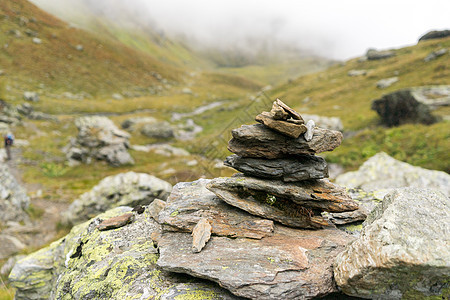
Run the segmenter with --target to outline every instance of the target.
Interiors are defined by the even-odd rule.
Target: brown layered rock
[[[276,224],[274,235],[260,240],[241,238],[232,239],[225,237],[213,236],[200,253],[191,253],[191,236],[186,233],[163,233],[158,242],[160,257],[157,264],[165,270],[180,273],[184,273],[197,277],[208,279],[216,282],[236,295],[253,299],[309,299],[319,297],[337,291],[333,278],[332,269],[332,263],[337,254],[343,251],[345,245],[353,239],[345,233],[334,228],[314,231],[293,229]]]
[[[259,239],[272,235],[273,229],[273,221],[256,217],[227,204],[221,200],[214,194],[206,189],[205,186],[210,181],[203,179],[188,183],[178,183],[174,188],[172,193],[168,199],[165,208],[159,213],[159,221],[163,226],[164,230],[169,231],[175,231],[192,232],[197,223],[203,218],[210,220],[212,234],[233,237],[245,237]]]
[[[255,120],[260,123],[263,124],[269,128],[291,138],[298,138],[301,134],[306,132],[307,129],[305,125],[301,124],[297,124],[282,120],[276,120],[270,113],[266,112],[262,112],[262,113],[256,116]]]
[[[122,215],[110,218],[102,221],[97,227],[100,231],[102,231],[112,229],[119,228],[128,224],[132,222],[134,218],[134,214],[132,213],[127,213]]]
[[[211,236],[211,230],[212,228],[209,222],[206,218],[202,218],[197,224],[194,228],[192,234],[193,239],[192,244],[192,250],[195,254],[196,253],[200,252],[209,240]]]
[[[328,223],[321,215],[322,211],[337,212],[350,211],[358,209],[358,204],[351,199],[346,193],[344,189],[337,187],[325,180],[314,180],[291,183],[286,183],[276,180],[265,180],[241,176],[227,178],[217,178],[212,180],[206,187],[213,192],[221,199],[230,205],[237,207],[254,215],[274,220],[290,227],[318,229],[328,225]]]
[[[328,177],[328,168],[324,159],[318,156],[306,155],[294,157],[276,159],[246,158],[235,155],[231,155],[225,159],[224,164],[233,168],[247,175],[256,177],[278,179],[287,182],[291,182],[312,179],[320,179]]]
[[[290,183],[285,183],[278,180],[266,180],[249,177],[239,176],[227,178],[226,177],[216,178],[207,184],[207,188],[214,191],[219,190],[224,190],[251,195],[259,199],[259,194],[261,193],[266,196],[276,197],[276,201],[281,198],[308,208],[322,211],[337,212],[352,211],[358,209],[358,204],[350,198],[345,189],[337,186],[324,179],[320,180],[312,180]]]
[[[273,131],[261,124],[243,125],[239,128],[232,130],[232,134],[233,138],[229,141],[228,150],[240,156],[245,157],[268,158],[268,159],[281,158],[291,155],[301,155],[318,153],[326,151],[331,151],[340,145],[343,137],[341,132],[319,128],[315,128],[311,141],[306,141],[303,136],[293,139],[279,134]]]
[[[277,98],[275,102],[273,103],[284,109],[290,116],[293,119],[302,121],[304,124],[304,121],[300,114],[291,108],[279,99]]]

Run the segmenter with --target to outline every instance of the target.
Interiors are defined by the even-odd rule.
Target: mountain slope
[[[369,157],[380,151],[384,151],[398,159],[427,168],[450,171],[450,126],[448,120],[430,126],[415,124],[404,125],[396,128],[386,128],[379,125],[379,117],[371,108],[371,102],[385,94],[404,88],[427,85],[450,85],[450,60],[448,54],[426,63],[423,59],[430,53],[439,49],[450,47],[450,38],[437,40],[424,41],[413,46],[395,50],[396,56],[383,60],[365,60],[355,59],[348,61],[344,64],[337,65],[319,73],[301,77],[287,84],[278,87],[269,93],[273,97],[279,97],[297,109],[300,113],[315,114],[340,117],[343,122],[347,137],[340,148],[327,155],[329,161],[342,164],[348,168],[356,168]],[[399,81],[385,89],[377,88],[376,83],[382,79],[398,76]],[[447,118],[450,114],[450,107],[443,107],[433,113]],[[368,75],[355,77],[347,75],[350,70],[366,70]]]
[[[0,51],[0,66],[11,80],[13,86],[17,85],[35,89],[42,84],[55,91],[86,92],[94,95],[115,92],[127,87],[149,87],[159,84],[157,73],[169,80],[175,81],[180,78],[181,70],[160,61],[148,54],[124,45],[118,41],[102,36],[75,28],[41,10],[25,0],[5,0],[0,2],[0,12],[2,19],[0,26],[0,31],[5,33],[0,36],[0,43],[3,47]]]

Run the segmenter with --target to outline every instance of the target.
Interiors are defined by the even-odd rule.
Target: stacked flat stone
[[[226,158],[225,164],[243,173],[229,178],[215,178],[206,186],[220,198],[229,204],[244,210],[254,215],[274,220],[291,227],[319,229],[330,224],[321,215],[323,211],[335,213],[355,210],[359,207],[350,197],[343,188],[334,185],[327,180],[328,174],[328,168],[324,159],[314,154],[326,151],[331,151],[340,145],[342,138],[341,132],[315,127],[314,122],[305,123],[302,117],[297,112],[278,99],[273,104],[272,111],[259,114],[255,120],[262,124],[244,125],[232,131],[233,138],[229,141],[228,149],[235,154]]]

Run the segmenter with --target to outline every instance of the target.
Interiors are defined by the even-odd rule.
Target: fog
[[[218,47],[243,46],[247,47],[262,42],[274,45],[296,47],[324,57],[342,60],[363,55],[368,48],[386,49],[415,44],[421,35],[433,29],[448,29],[450,25],[450,0],[440,0],[417,1],[391,0],[366,1],[356,0],[319,0],[311,1],[289,0],[115,0],[31,0],[44,8],[64,18],[70,18],[71,12],[80,11],[81,3],[85,2],[89,11],[105,16],[117,22],[128,22],[139,23],[171,37],[182,36],[195,44]],[[72,18],[72,22],[78,22]]]

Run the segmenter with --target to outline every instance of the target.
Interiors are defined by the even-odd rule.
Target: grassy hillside
[[[136,87],[147,88],[161,84],[155,76],[155,72],[170,81],[178,81],[182,72],[174,67],[163,62],[145,52],[131,48],[116,40],[75,28],[46,13],[25,0],[0,1],[0,13],[2,20],[0,24],[0,44],[2,48],[0,52],[0,66],[8,76],[3,78],[14,89],[24,88],[33,89],[46,89],[56,92],[88,93],[94,96],[108,94]],[[36,39],[40,39],[40,43],[36,43]]]
[[[448,54],[426,63],[424,59],[429,53],[438,49],[450,47],[450,39],[446,39],[425,41],[413,46],[395,50],[396,56],[384,60],[366,61],[361,61],[357,58],[340,65],[336,65],[322,72],[302,77],[279,87],[270,92],[271,97],[279,97],[297,109],[300,113],[317,114],[327,116],[336,116],[342,119],[347,136],[352,136],[345,139],[341,147],[326,156],[329,161],[342,164],[348,169],[354,169],[369,157],[380,151],[384,151],[398,159],[422,167],[450,172],[450,128],[448,120],[430,126],[422,125],[406,125],[395,128],[385,128],[379,124],[379,118],[375,112],[370,109],[372,100],[380,98],[384,94],[403,88],[417,86],[450,84],[450,60]],[[378,80],[398,76],[400,81],[385,89],[380,89],[375,86]],[[350,77],[347,72],[354,70],[368,70],[367,76]],[[433,112],[440,116],[450,115],[450,108],[446,107]]]

